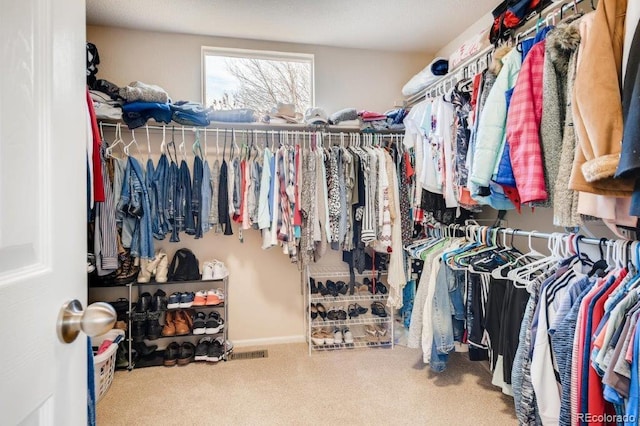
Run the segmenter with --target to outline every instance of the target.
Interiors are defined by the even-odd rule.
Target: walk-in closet
[[[637,425],[640,414],[640,184],[639,144],[640,2],[625,0],[410,0],[391,4],[356,2],[270,2],[34,0],[2,5],[0,85],[0,292],[7,321],[0,331],[7,352],[0,370],[0,411],[4,424],[107,425],[309,425],[324,422],[350,424]]]

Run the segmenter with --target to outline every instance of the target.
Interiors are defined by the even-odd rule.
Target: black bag
[[[183,248],[176,251],[169,267],[168,276],[168,281],[181,281],[200,280],[199,264],[198,260],[191,250]]]

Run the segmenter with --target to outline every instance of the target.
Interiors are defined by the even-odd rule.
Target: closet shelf
[[[224,303],[220,303],[222,304],[214,305],[208,305],[194,306],[182,308],[167,308],[166,311],[170,311],[189,310],[210,309],[220,308],[224,308]]]
[[[173,339],[186,337],[190,337],[194,336],[197,337],[216,336],[224,334],[224,330],[223,328],[220,332],[212,334],[199,334],[197,335],[192,333],[180,335],[166,336],[161,336],[160,335],[158,339],[150,340],[145,338],[146,341],[153,341],[161,339]]]
[[[223,279],[191,280],[180,281],[176,281],[158,282],[153,280],[149,282],[145,283],[139,283],[134,281],[134,282],[127,284],[127,286],[150,286],[173,285],[179,285],[201,283],[220,283],[224,281],[224,277]]]
[[[349,277],[350,275],[349,270],[342,267],[334,266],[316,266],[318,267],[309,268],[309,276],[314,279],[323,279],[341,277]],[[367,270],[362,273],[355,273],[355,278],[362,277],[371,277],[375,274],[380,273],[386,276],[387,270],[378,270],[374,271],[370,270]]]
[[[369,293],[365,295],[347,295],[335,297],[331,296],[312,296],[309,300],[313,303],[328,303],[351,302],[358,302],[381,301],[385,301],[389,295],[379,293],[374,295]]]
[[[364,314],[366,315],[361,315],[355,318],[344,320],[328,320],[316,319],[311,323],[311,327],[327,327],[349,325],[355,325],[376,324],[389,323],[392,321],[392,317],[390,315],[386,317],[380,317]]]
[[[312,344],[311,347],[313,351],[322,351],[337,350],[355,348],[385,347],[391,347],[391,341],[378,342],[374,341],[369,341],[365,338],[354,338],[354,342],[352,343],[331,344],[323,345],[318,345]]]

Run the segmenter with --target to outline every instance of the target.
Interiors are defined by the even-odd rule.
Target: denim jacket
[[[132,228],[131,255],[135,257],[140,257],[146,259],[154,257],[154,245],[152,235],[152,211],[144,173],[140,164],[135,158],[129,156],[125,170],[121,195],[117,208],[124,213],[123,222],[127,222]]]

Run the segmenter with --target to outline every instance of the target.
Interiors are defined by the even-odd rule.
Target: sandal
[[[360,305],[356,303],[354,306],[357,311],[359,315],[361,315],[365,314],[368,310],[368,308],[365,308]]]
[[[194,344],[190,342],[183,342],[179,349],[179,352],[177,360],[177,364],[181,366],[186,365],[193,361],[194,361],[196,348]]]

